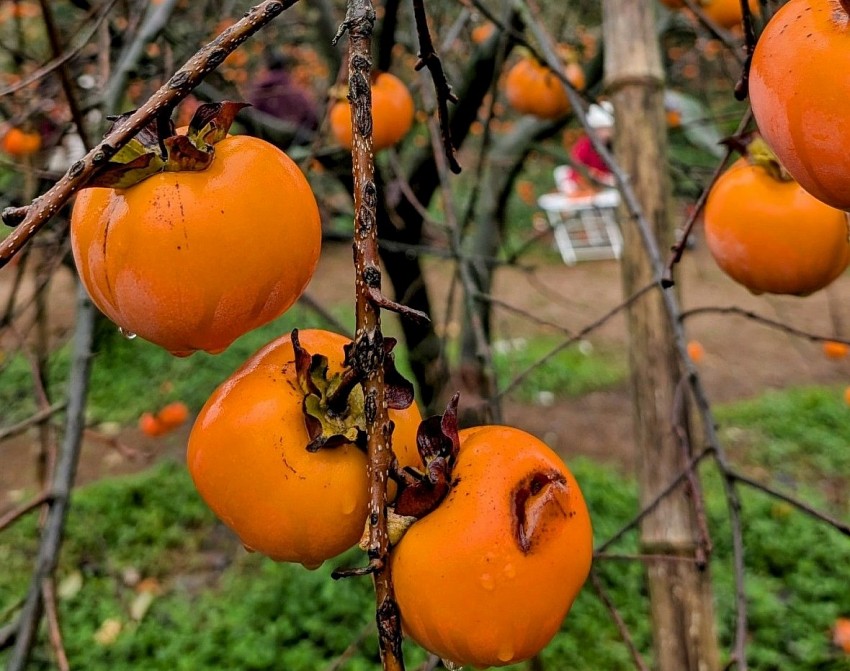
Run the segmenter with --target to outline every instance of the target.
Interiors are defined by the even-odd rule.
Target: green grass
[[[539,399],[540,392],[548,392],[560,399],[579,396],[589,392],[614,386],[624,381],[627,375],[627,363],[623,355],[603,350],[573,346],[561,351],[541,365],[537,366],[517,384],[511,393],[512,397],[523,402],[533,402]],[[502,348],[494,348],[493,360],[500,390],[512,383],[516,377],[538,362],[562,341],[546,337],[506,342]]]
[[[760,473],[769,473],[771,477],[789,487],[800,485],[831,486],[833,494],[837,489],[843,489],[843,504],[848,504],[847,487],[850,481],[850,409],[843,399],[843,387],[806,387],[774,392],[769,392],[754,399],[716,408],[721,437],[740,461]]]
[[[62,558],[60,579],[78,570],[85,577],[81,592],[59,603],[72,667],[90,670],[173,669],[256,669],[319,670],[341,653],[372,619],[373,600],[369,580],[331,581],[330,567],[362,563],[363,557],[353,552],[313,572],[235,550],[198,498],[183,467],[166,462],[141,475],[105,481],[78,490],[69,520],[69,535]],[[850,539],[761,493],[742,488],[742,501],[750,639],[748,650],[750,668],[756,671],[850,671],[850,660],[831,647],[829,630],[837,617],[850,615]],[[775,436],[802,442],[795,449],[785,448],[779,486],[787,489],[782,472],[795,473],[796,462],[812,481],[795,480],[795,494],[819,507],[827,507],[816,486],[818,479],[843,468],[846,450],[839,450],[844,432],[834,390],[807,389],[768,394],[759,399],[719,409],[722,432],[773,437],[751,444],[753,463],[773,454]],[[548,671],[624,671],[634,668],[608,613],[589,587],[584,590],[542,658]],[[710,463],[703,466],[710,531],[715,548],[711,566],[722,650],[730,650],[734,633],[734,584],[726,506],[719,480]],[[569,463],[581,485],[591,511],[597,543],[611,536],[637,509],[636,483],[586,459]],[[640,564],[600,560],[596,569],[644,655],[651,661],[649,602]],[[15,603],[24,592],[36,540],[34,519],[30,518],[0,535],[0,613]],[[133,622],[128,613],[135,594],[121,579],[129,566],[166,587],[142,622]],[[343,668],[354,671],[379,668],[373,634]],[[113,645],[94,644],[94,633],[106,618],[119,618],[125,626]],[[611,550],[630,554],[638,549],[634,532]],[[425,656],[414,644],[407,644],[408,668],[415,668]],[[32,669],[50,669],[43,641]],[[225,557],[227,566],[219,574],[214,557]],[[820,434],[838,434],[829,442]]]
[[[135,421],[143,411],[156,409],[173,400],[182,400],[194,411],[199,410],[215,388],[256,351],[269,342],[289,332],[294,328],[331,328],[313,312],[295,305],[278,319],[239,338],[223,353],[213,356],[200,351],[187,358],[177,358],[157,346],[139,339],[125,340],[111,322],[103,320],[98,333],[98,350],[94,357],[87,411],[91,422],[113,421],[125,423]],[[21,355],[12,355],[0,368],[0,407],[4,408],[4,423],[23,419],[35,411],[29,362]],[[53,398],[62,398],[65,393],[64,382],[68,375],[71,345],[67,344],[51,355],[49,369]],[[345,324],[354,323],[347,308],[333,312]],[[401,370],[407,369],[404,351],[398,354]]]

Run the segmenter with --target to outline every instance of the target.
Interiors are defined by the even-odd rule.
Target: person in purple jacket
[[[287,70],[288,61],[282,54],[272,53],[267,58],[267,70],[255,81],[247,100],[258,110],[292,124],[296,130],[291,144],[307,144],[320,124],[316,105],[308,91],[298,84]]]

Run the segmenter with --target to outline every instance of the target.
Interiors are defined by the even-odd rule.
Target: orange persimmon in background
[[[395,145],[405,137],[412,127],[415,109],[413,99],[406,85],[397,77],[387,72],[381,72],[374,75],[372,81],[372,102],[373,124],[372,132],[373,150],[377,151]],[[337,142],[348,149],[352,148],[352,125],[350,103],[344,99],[336,102],[331,108],[329,118],[332,133]]]

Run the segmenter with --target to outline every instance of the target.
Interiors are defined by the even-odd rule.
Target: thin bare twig
[[[595,550],[596,555],[603,553],[610,547],[638,525],[648,515],[688,477],[688,473],[714,451],[711,447],[706,447],[702,452],[691,458],[685,468],[663,489],[659,492],[653,500],[649,502],[628,522],[624,525],[607,540],[600,544]]]
[[[673,268],[681,259],[695,224],[705,207],[712,188],[725,169],[734,151],[732,145],[727,145],[726,152],[714,171],[708,183],[703,190],[690,213],[682,229],[680,239],[673,247],[662,277],[661,283],[663,288],[669,288],[674,285]],[[734,135],[742,134],[752,119],[752,110],[750,107],[740,121]]]
[[[65,409],[67,405],[67,401],[61,401],[40,410],[28,418],[13,425],[0,430],[0,441],[8,439],[24,432],[32,426],[40,423],[57,413]]]
[[[636,646],[629,630],[613,601],[604,588],[595,570],[592,570],[590,576],[592,585],[596,593],[609,612],[637,668],[641,671],[649,671],[649,667],[646,664]]]
[[[59,619],[54,580],[52,575],[46,578],[42,586],[45,614],[48,627],[49,637],[54,654],[57,668],[61,671],[70,671],[70,666],[64,646]]]
[[[737,471],[729,471],[729,477],[746,485],[752,488],[779,499],[793,506],[813,518],[830,525],[845,536],[850,536],[850,525],[827,513],[820,511],[806,503],[788,494],[782,492],[768,485],[759,482]]]
[[[753,19],[749,4],[749,0],[739,0],[742,12],[742,21],[745,40],[745,56],[742,65],[742,70],[741,77],[735,88],[734,93],[737,100],[743,100],[747,98],[749,93],[749,78],[751,65],[754,52],[756,45],[756,38]]]
[[[15,645],[8,661],[7,671],[22,671],[26,667],[42,613],[42,587],[45,580],[55,571],[64,531],[65,521],[70,502],[71,487],[74,481],[82,440],[85,417],[85,405],[90,369],[95,310],[81,286],[78,290],[77,320],[70,374],[66,427],[60,455],[52,485],[52,499],[43,530],[38,554],[28,593],[20,616]]]
[[[413,8],[419,44],[419,60],[415,67],[416,71],[427,67],[432,77],[435,87],[440,133],[444,154],[450,170],[457,175],[461,172],[461,167],[457,159],[452,137],[449,119],[448,102],[456,103],[457,99],[449,84],[431,37],[425,9],[424,0],[413,0]]]
[[[837,335],[822,335],[809,332],[743,308],[736,306],[705,306],[684,311],[680,315],[680,321],[693,317],[706,314],[734,315],[742,317],[788,334],[814,342],[823,342],[832,341],[850,345],[850,338],[843,338]]]
[[[693,12],[702,25],[717,39],[723,43],[734,56],[739,63],[743,65],[745,60],[740,51],[740,46],[737,39],[729,32],[725,30],[710,18],[703,9],[699,0],[683,0],[686,7]]]
[[[119,0],[108,0],[99,12],[89,31],[80,39],[77,45],[30,74],[14,84],[0,89],[0,98],[23,89],[39,80],[71,60],[84,49],[114,6]]]
[[[0,531],[4,530],[19,520],[25,515],[30,512],[37,509],[42,505],[51,501],[51,492],[43,491],[31,500],[17,506],[0,517]]]
[[[497,397],[503,397],[514,389],[535,370],[565,349],[587,337],[591,333],[602,326],[609,320],[627,308],[637,300],[657,286],[657,282],[652,282],[639,290],[622,302],[592,322],[558,345],[550,351],[512,379],[510,383],[498,392]]]
[[[351,642],[348,646],[335,660],[325,667],[324,671],[339,671],[343,666],[359,649],[368,636],[369,636],[375,631],[376,625],[374,621],[371,621],[363,627],[355,638]]]

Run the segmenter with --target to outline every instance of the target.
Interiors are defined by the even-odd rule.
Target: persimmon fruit
[[[577,482],[560,458],[538,439],[518,429],[501,426],[488,426],[462,430],[451,490],[434,511],[412,524],[391,555],[394,583],[404,631],[424,648],[460,665],[477,667],[502,666],[530,658],[542,649],[556,633],[588,575],[592,557],[592,533],[589,515]]]
[[[139,430],[145,435],[149,437],[159,437],[166,433],[167,429],[156,416],[149,412],[144,412],[140,417],[138,423]]]
[[[396,145],[405,137],[412,127],[415,109],[413,99],[406,85],[398,77],[386,72],[379,72],[372,77],[372,105],[373,123],[372,134],[373,150],[377,151]],[[336,102],[331,108],[329,118],[332,133],[337,142],[348,149],[352,148],[353,135],[350,103],[344,99]]]
[[[189,415],[189,410],[185,403],[180,401],[176,401],[166,405],[157,413],[156,417],[162,425],[170,429],[176,428],[185,423]]]
[[[42,142],[41,134],[36,131],[26,131],[17,127],[12,127],[5,133],[0,141],[0,147],[2,147],[3,151],[11,156],[20,157],[27,156],[36,153],[41,148]]]
[[[850,4],[833,0],[791,0],[775,13],[760,36],[753,55],[749,81],[749,97],[760,132],[791,175],[813,196],[836,208],[850,210],[850,158],[845,149],[850,139],[850,130],[845,102],[850,94],[850,79],[834,74],[850,70],[850,37],[848,31]]]
[[[771,174],[766,167],[740,159],[717,180],[708,197],[705,212],[705,236],[710,252],[722,270],[734,280],[756,294],[766,293],[805,296],[827,286],[845,270],[850,260],[847,219],[845,213],[820,202],[793,180],[781,179]]]
[[[510,69],[506,77],[504,88],[507,100],[513,109],[522,114],[529,114],[545,119],[558,119],[570,112],[571,106],[561,80],[554,72],[544,65],[531,58],[523,58]],[[565,74],[568,81],[577,89],[584,89],[585,77],[582,67],[573,61],[566,65]]]
[[[306,449],[310,439],[305,424],[303,407],[305,395],[299,387],[292,338],[288,335],[265,345],[214,391],[198,415],[188,441],[187,466],[201,497],[220,519],[235,532],[246,547],[279,561],[295,562],[313,568],[355,545],[363,532],[368,508],[367,458],[365,452],[351,441],[310,452]],[[416,444],[416,431],[421,418],[415,404],[404,410],[389,410],[394,425],[393,447],[402,467],[420,465]],[[313,355],[325,355],[331,374],[343,369],[343,347],[350,341],[344,336],[321,330],[303,330],[298,333],[302,348]]]
[[[698,340],[689,340],[686,346],[688,354],[691,359],[695,364],[699,364],[703,359],[705,355],[705,350],[703,345]]]
[[[825,341],[822,345],[822,349],[826,357],[832,359],[836,359],[836,360],[845,358],[850,352],[850,346],[844,343],[835,341]]]
[[[488,40],[496,31],[496,25],[489,21],[488,22],[482,23],[473,28],[471,32],[471,38],[474,44],[481,44]]]
[[[743,17],[739,0],[698,0],[698,3],[708,18],[714,23],[725,29],[731,29],[741,24]],[[673,9],[681,9],[687,7],[683,0],[660,0],[661,4]],[[749,7],[753,16],[758,16],[761,11],[757,0],[749,0]]]
[[[183,357],[199,349],[218,354],[243,334],[276,318],[294,303],[306,287],[318,262],[321,240],[321,224],[317,203],[305,176],[284,152],[257,137],[227,136],[215,144],[213,157],[206,169],[156,173],[127,188],[91,187],[78,194],[71,218],[71,246],[80,277],[96,306],[125,332],[135,334]]]
[[[743,19],[740,0],[704,0],[702,8],[707,17],[716,24],[728,30],[741,26]],[[753,16],[759,16],[760,13],[759,0],[749,0],[749,7],[750,11]]]

